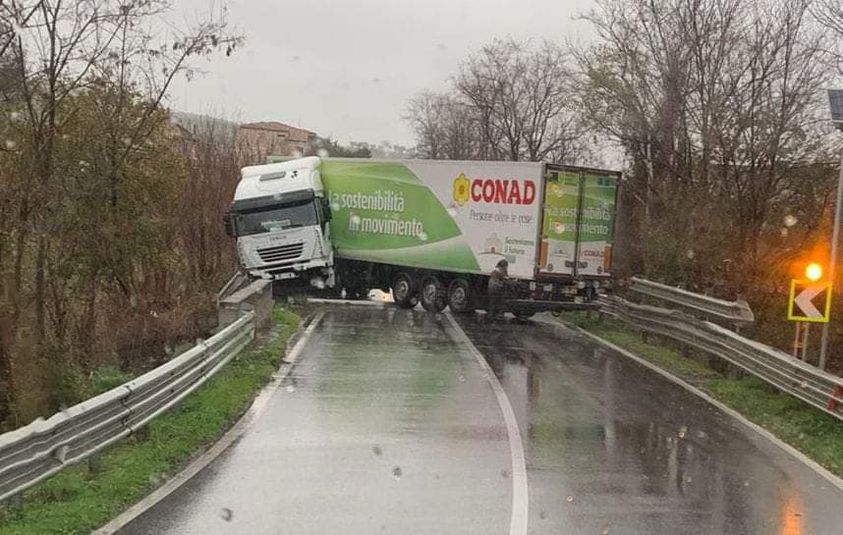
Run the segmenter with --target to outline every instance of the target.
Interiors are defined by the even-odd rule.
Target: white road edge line
[[[307,341],[322,319],[325,313],[320,311],[314,317],[300,338],[283,359],[278,371],[272,375],[271,381],[264,386],[249,408],[233,426],[212,446],[171,479],[103,526],[92,532],[92,535],[112,535],[154,506],[189,480],[228,449],[261,415],[267,407],[269,401],[282,382],[290,372]]]
[[[448,310],[446,315],[459,340],[469,349],[481,367],[496,397],[506,425],[511,456],[512,470],[512,511],[509,535],[526,535],[528,526],[528,486],[525,456],[522,439],[515,414],[508,397],[501,384],[481,353],[471,341]]]
[[[743,415],[700,389],[660,368],[639,356],[577,326],[565,324],[563,325],[575,331],[636,362],[696,395],[758,434],[762,436],[811,469],[843,492],[843,480],[803,453],[762,427],[749,420]],[[555,324],[554,327],[564,327],[560,324]]]
[[[307,297],[307,303],[314,304],[340,305],[351,306],[365,306],[382,308],[388,305],[393,305],[392,301],[361,300],[348,300],[332,298],[315,298]]]

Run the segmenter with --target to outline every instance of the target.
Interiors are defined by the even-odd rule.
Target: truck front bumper
[[[328,260],[324,258],[317,258],[305,262],[295,261],[248,268],[249,273],[252,277],[273,280],[287,280],[301,278],[315,271],[319,271],[326,276],[329,269]]]

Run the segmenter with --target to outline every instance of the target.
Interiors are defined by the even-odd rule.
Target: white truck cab
[[[241,265],[254,277],[273,280],[300,279],[315,286],[333,285],[333,252],[329,236],[330,206],[326,198],[319,171],[320,160],[317,156],[287,162],[253,166],[243,168],[233,201],[225,218],[226,232],[237,239],[237,247]]]

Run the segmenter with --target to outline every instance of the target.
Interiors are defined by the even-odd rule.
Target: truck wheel
[[[473,297],[471,294],[469,283],[463,278],[458,278],[453,280],[448,289],[448,304],[450,308],[454,313],[463,314],[473,312],[474,308],[473,303]]]
[[[441,312],[447,304],[445,287],[437,277],[429,276],[424,279],[421,286],[421,301],[423,308],[429,312]]]
[[[397,275],[393,280],[392,287],[393,301],[401,308],[413,308],[418,302],[417,294],[414,282],[410,275],[402,272]]]

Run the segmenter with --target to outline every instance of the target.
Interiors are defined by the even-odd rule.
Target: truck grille
[[[287,244],[283,245],[258,249],[257,252],[261,260],[266,263],[273,263],[282,261],[295,259],[302,255],[303,249],[303,245],[302,241],[297,243]]]

